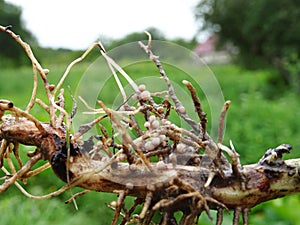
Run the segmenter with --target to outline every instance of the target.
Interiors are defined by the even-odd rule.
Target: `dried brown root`
[[[219,123],[218,132],[218,143],[222,143],[224,132],[224,127],[226,114],[228,109],[231,102],[230,101],[226,101],[223,106],[222,110],[221,111]]]
[[[42,154],[37,154],[28,161],[27,162],[19,171],[11,176],[7,179],[4,181],[6,182],[1,185],[0,186],[0,193],[4,192],[5,191],[19,179],[25,174],[30,171],[30,170],[34,164],[42,158]]]
[[[111,225],[116,225],[117,223],[118,218],[120,214],[121,210],[124,206],[124,201],[127,194],[127,191],[125,190],[120,190],[122,191],[118,191],[118,196],[119,194],[117,201],[115,205],[115,212]]]
[[[202,132],[203,136],[202,139],[205,140],[206,128],[207,121],[206,114],[203,110],[199,99],[196,92],[195,88],[193,86],[189,81],[183,80],[183,84],[187,87],[191,94],[192,99],[194,104],[195,110],[197,113],[200,120],[201,128],[202,128]]]

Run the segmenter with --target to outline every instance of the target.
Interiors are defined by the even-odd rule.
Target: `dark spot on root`
[[[11,30],[12,29],[12,25],[9,25],[5,27],[5,31]]]
[[[67,168],[66,166],[68,154],[68,149],[66,145],[64,145],[57,151],[52,155],[50,163],[53,170],[58,177],[64,181],[67,182]],[[70,144],[70,156],[75,156],[81,154],[81,152],[78,146],[74,147],[73,144]],[[74,177],[72,173],[73,172],[68,171],[70,180]]]
[[[9,108],[13,108],[14,106],[15,105],[11,102],[9,102],[8,105]]]

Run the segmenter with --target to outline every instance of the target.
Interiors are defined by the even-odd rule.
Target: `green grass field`
[[[264,153],[266,149],[277,146],[283,143],[290,143],[294,149],[286,158],[300,157],[300,119],[300,103],[298,95],[278,86],[274,87],[267,81],[277,72],[270,70],[248,71],[234,65],[216,65],[210,67],[211,71],[206,68],[202,69],[215,77],[220,85],[224,98],[232,101],[228,114],[226,132],[224,139],[224,144],[228,145],[230,139],[234,143],[243,163],[255,163]],[[79,210],[75,210],[72,204],[67,205],[63,204],[70,196],[69,192],[52,199],[38,201],[29,199],[23,196],[15,187],[0,195],[1,224],[6,225],[13,224],[18,225],[37,224],[41,225],[56,224],[72,225],[81,224],[98,224],[105,225],[110,223],[113,213],[106,205],[117,197],[115,195],[104,193],[89,193],[77,199]],[[262,204],[254,208],[250,215],[250,224],[272,224],[277,225],[300,224],[298,212],[300,208],[300,197],[296,195]],[[0,99],[7,99],[13,101],[16,106],[24,109],[31,95],[32,81],[32,69],[25,67],[16,69],[1,69],[0,76]],[[79,82],[82,77],[96,74],[100,80],[105,72],[103,68],[83,63],[74,67],[65,83],[67,101],[69,109],[73,106],[66,88],[69,84],[74,93],[81,84],[88,90],[92,89],[95,84],[93,80],[88,85]],[[58,189],[64,184],[48,170],[30,180],[25,187],[31,193],[38,195],[45,194]],[[154,76],[160,77],[156,67],[150,63],[135,63],[124,68],[136,80],[147,83],[147,77]],[[118,93],[112,90],[117,90],[113,80],[107,80],[98,97],[111,106],[117,106],[120,102]],[[181,85],[181,80],[186,79],[194,81],[194,77],[182,71],[179,65],[166,65],[165,68],[171,79],[178,87],[184,89]],[[50,67],[49,81],[55,84],[64,71],[64,65]],[[208,120],[212,119],[213,114],[219,114],[219,112],[210,112],[210,102],[206,98],[205,92],[199,89],[199,94],[202,100],[204,109],[208,111]],[[36,105],[32,111],[33,115],[44,121],[48,121],[48,115]],[[38,97],[45,100],[44,89],[40,84],[38,91]],[[201,224],[210,224],[206,217],[202,215]],[[149,82],[148,88],[155,88],[158,84]],[[224,224],[229,224],[230,217],[226,217]],[[184,104],[193,103],[185,98]],[[197,70],[202,68],[189,68]],[[22,150],[27,152],[27,147]]]

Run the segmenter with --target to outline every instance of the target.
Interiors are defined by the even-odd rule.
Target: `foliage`
[[[193,50],[197,44],[197,42],[196,38],[192,38],[191,40],[187,40],[182,38],[173,39],[171,40],[167,40],[167,39],[162,31],[154,27],[150,27],[148,28],[147,28],[143,31],[130,33],[119,39],[105,39],[104,41],[106,50],[111,50],[120,46],[125,50],[122,52],[118,52],[118,54],[113,56],[114,59],[125,58],[132,57],[130,58],[135,58],[140,57],[141,53],[141,49],[136,45],[136,47],[132,46],[131,43],[136,42],[143,40],[145,40],[145,35],[144,31],[150,32],[153,40],[168,41],[179,45],[188,49]],[[99,55],[99,51],[95,51],[88,57],[92,60],[98,57]],[[181,58],[182,56],[178,53],[173,53],[174,57],[176,57]],[[103,42],[102,38],[100,42]]]
[[[42,64],[46,65],[52,68],[54,66],[62,66],[67,61],[71,61],[73,60],[83,53],[83,51],[77,50],[73,50],[62,48],[54,49],[52,48],[36,47],[34,48],[34,52],[37,58],[39,58]],[[93,57],[92,59],[89,61],[93,61]]]
[[[133,32],[120,39],[113,40],[109,46],[109,49],[112,49],[121,45],[127,44],[127,43],[140,41],[145,39],[145,35],[144,32]],[[151,33],[153,39],[156,40],[165,40],[165,37],[163,33],[159,30],[153,27],[150,27],[146,29],[145,30]]]
[[[4,1],[5,0],[0,0],[0,19],[1,23],[7,25],[13,25],[14,31],[22,37],[26,39],[31,45],[36,45],[37,43],[33,35],[26,29],[22,20],[21,19],[21,12],[22,12],[20,8]],[[0,65],[23,65],[28,62],[25,55],[24,56],[23,50],[20,46],[7,35],[1,33],[0,38],[0,56],[4,58],[1,60]]]
[[[235,0],[202,0],[198,5],[196,9],[196,15],[203,25],[201,29],[218,34],[222,42],[230,42],[237,46],[240,52],[239,59],[243,64],[253,68],[257,68],[261,66],[270,65],[275,66],[281,73],[281,80],[287,84],[293,85],[296,90],[300,91],[300,78],[299,59],[300,49],[299,45],[300,35],[300,26],[298,22],[300,18],[300,13],[299,9],[300,3],[294,0],[286,0],[283,8],[282,1],[276,0],[245,1]]]
[[[178,38],[171,41],[179,45],[188,49],[192,50],[197,46],[198,42],[196,38],[194,36],[194,38],[190,40],[186,40],[181,38]]]
[[[68,49],[61,48],[57,49],[50,48],[46,48],[39,46],[34,47],[34,52],[37,58],[39,58],[42,64],[53,67],[60,66],[64,64],[65,62],[74,60],[76,58],[84,52],[83,50],[78,50],[76,51]],[[120,39],[114,39],[104,38],[104,41],[101,37],[101,41],[105,46],[106,50],[110,50],[115,48],[121,45],[124,50],[123,52],[118,52],[118,54],[113,56],[115,59],[127,57],[135,58],[140,57],[141,53],[141,49],[136,45],[131,45],[131,43],[139,41],[145,39],[145,32],[133,32]],[[171,42],[191,50],[194,49],[197,44],[197,40],[194,38],[190,40],[180,38],[171,40]],[[163,32],[155,28],[144,29],[151,33],[154,40],[166,40]],[[99,50],[94,48],[84,61],[90,63],[94,62],[99,56]],[[181,52],[173,52],[174,59],[175,58],[181,59]]]
[[[119,46],[133,42],[139,41],[145,39],[145,35],[144,32],[133,32],[120,39],[112,40],[111,39],[111,43],[108,43],[109,49],[112,49]],[[196,46],[197,42],[196,38],[190,39],[192,40],[187,40],[182,38],[178,38],[176,39],[168,40],[181,46],[189,49],[193,49]],[[150,27],[144,30],[147,31],[150,33],[151,33],[153,41],[154,40],[167,40],[164,34],[162,31],[154,27]]]

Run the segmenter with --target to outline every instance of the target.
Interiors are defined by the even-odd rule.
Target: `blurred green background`
[[[225,99],[230,99],[232,103],[228,113],[226,131],[224,143],[228,145],[230,138],[234,143],[236,148],[241,156],[242,163],[256,163],[268,148],[277,146],[282,143],[290,143],[294,149],[285,159],[289,158],[300,157],[299,151],[300,147],[299,132],[300,125],[299,116],[300,103],[297,94],[288,90],[275,90],[266,82],[277,71],[271,70],[250,71],[232,64],[224,65],[211,65],[210,68],[220,83]],[[22,195],[16,188],[12,187],[0,196],[1,224],[80,224],[84,223],[95,224],[110,224],[113,212],[105,205],[116,199],[116,195],[103,193],[89,193],[77,199],[79,208],[77,212],[72,204],[67,205],[63,204],[70,196],[69,192],[52,199],[38,201],[29,199]],[[300,197],[295,195],[262,204],[251,210],[250,219],[250,224],[297,224],[299,216],[296,209],[300,209]],[[1,98],[12,100],[17,107],[25,108],[31,93],[32,81],[32,72],[30,67],[22,67],[20,68],[8,68],[1,70],[0,80],[3,81],[0,91]],[[36,195],[42,195],[58,189],[64,184],[48,170],[30,180],[25,186],[28,191]],[[149,75],[149,71],[156,71],[155,66],[150,63],[126,67],[128,74],[136,75],[140,77]],[[82,64],[75,67],[66,81],[66,85],[76,86],[78,80],[84,72],[88,65]],[[49,75],[49,81],[57,80],[63,72],[63,65],[52,69]],[[166,65],[167,72],[177,77],[174,81],[179,84],[182,79],[182,71]],[[35,106],[31,112],[42,121],[48,121],[47,115],[40,108]],[[205,96],[202,96],[202,102],[205,110],[209,110]],[[39,86],[38,97],[43,97],[43,87]],[[205,215],[200,220],[205,224],[210,224]],[[28,148],[22,148],[21,152],[24,159]],[[228,224],[232,216],[226,216]]]
[[[206,0],[197,6],[197,15],[207,24],[202,28],[218,34],[221,40],[215,50],[222,49],[230,43],[235,46],[231,62],[223,64],[213,64],[209,65],[211,72],[217,79],[221,87],[225,99],[232,102],[228,114],[224,144],[228,144],[231,139],[241,157],[242,164],[257,162],[268,148],[275,147],[283,143],[290,143],[293,147],[291,154],[284,156],[286,159],[300,157],[300,135],[299,67],[298,52],[299,44],[298,31],[288,19],[285,11],[280,11],[279,1],[255,1],[250,4],[240,4],[236,1],[223,0],[218,2]],[[65,206],[64,201],[70,198],[71,194],[67,192],[60,196],[52,199],[37,201],[25,197],[13,186],[0,196],[0,224],[46,224],[109,224],[114,213],[105,205],[116,199],[116,195],[104,193],[89,193],[76,199],[80,210],[76,211],[72,203]],[[7,99],[13,101],[16,106],[24,109],[30,97],[33,79],[30,63],[19,46],[15,45],[4,33],[0,33],[0,99]],[[17,33],[21,34],[22,38],[30,43],[37,57],[45,67],[50,69],[49,81],[55,85],[69,63],[83,52],[65,49],[56,49],[42,48],[30,33],[23,27],[20,18],[20,9],[8,5],[0,8],[0,23],[7,25],[13,23]],[[300,199],[298,194],[264,203],[253,208],[250,214],[250,224],[270,224],[279,225],[300,224],[298,210],[300,210]],[[42,195],[54,191],[64,185],[49,169],[41,174],[31,179],[25,187],[31,194]],[[95,49],[85,62],[74,67],[66,81],[64,87],[70,86],[75,91],[79,80],[94,60],[98,57],[99,53]],[[142,63],[129,66],[125,68],[129,75],[140,78],[152,74],[159,74],[154,65]],[[125,43],[146,38],[143,33],[133,33],[120,40],[114,40],[108,43],[108,50]],[[178,84],[185,78],[183,72],[173,65],[165,65],[168,74],[172,75],[171,79]],[[47,113],[35,106],[31,113],[43,122],[48,120]],[[194,40],[170,40],[192,50],[198,43]],[[208,103],[203,93],[199,92],[205,110],[209,111]],[[300,9],[295,1],[287,1],[286,3],[290,9]],[[152,33],[157,39],[165,40],[162,34],[153,28]],[[44,90],[41,84],[38,89],[38,98],[45,99]],[[200,219],[200,224],[211,224],[204,214]],[[5,7],[9,8],[10,14],[15,20],[5,18]],[[232,215],[225,215],[224,224],[229,224],[232,219]],[[293,14],[290,18],[293,22],[298,16],[297,10],[292,10]],[[243,16],[242,24],[232,24],[232,20],[240,22],[238,15]],[[111,101],[108,87],[104,101]],[[22,148],[21,154],[25,159],[28,148]],[[278,26],[280,29],[279,33],[274,32],[277,38],[273,38],[272,33]],[[67,95],[68,108],[71,108],[72,103]],[[261,22],[261,15],[265,15],[266,24]],[[245,14],[233,13],[242,9]],[[265,12],[271,4],[271,10]],[[11,50],[3,51],[11,46]],[[101,68],[96,72],[101,74]],[[74,193],[80,190],[75,188]],[[0,171],[0,176],[5,175]],[[1,5],[5,2],[0,0]],[[242,45],[237,42],[241,40]],[[229,25],[232,30],[228,30]]]

